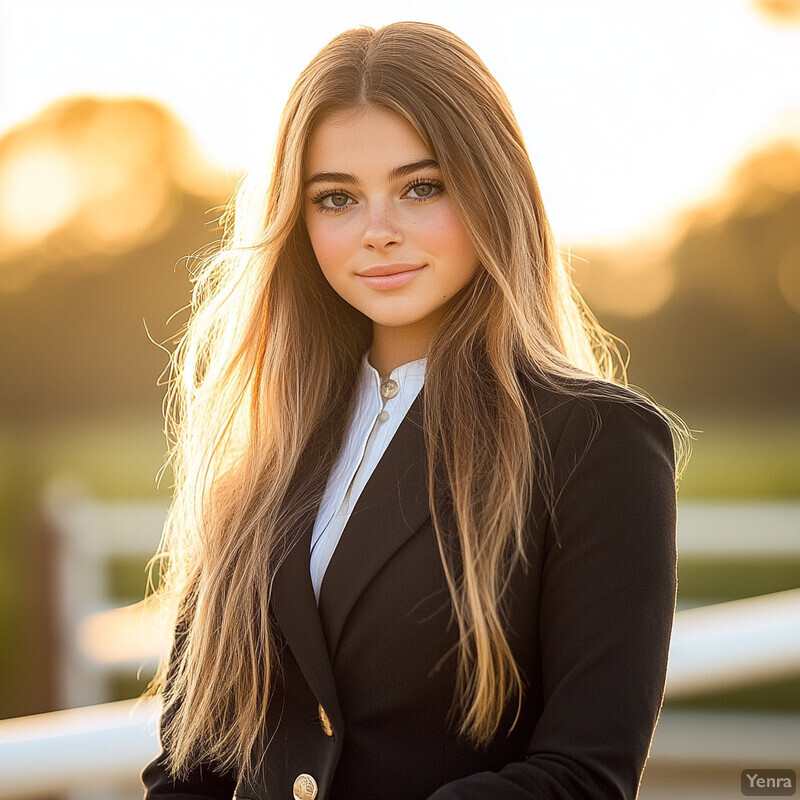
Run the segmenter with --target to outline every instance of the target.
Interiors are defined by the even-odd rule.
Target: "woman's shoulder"
[[[660,442],[662,447],[672,450],[672,430],[666,414],[651,400],[633,388],[601,379],[588,374],[568,377],[536,369],[521,373],[523,391],[532,413],[552,452],[559,446],[571,443],[586,447],[602,432],[604,438],[615,440],[619,446],[632,445],[643,438]]]

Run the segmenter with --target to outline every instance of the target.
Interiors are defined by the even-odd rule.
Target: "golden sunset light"
[[[190,638],[220,663],[271,663],[251,621],[273,604],[271,568],[290,561],[313,492],[284,514],[306,452],[327,469],[356,385],[354,357],[387,350],[376,423],[359,447],[343,448],[359,470],[391,467],[385,488],[352,500],[355,476],[343,496],[355,518],[410,524],[376,497],[394,498],[425,475],[369,448],[383,435],[389,447],[408,406],[398,416],[383,387],[394,382],[395,402],[411,400],[405,381],[425,351],[438,356],[423,428],[473,443],[474,460],[438,453],[447,475],[466,476],[482,516],[453,501],[462,519],[475,522],[473,553],[508,555],[491,583],[540,608],[519,618],[510,654],[534,621],[535,650],[548,670],[519,673],[542,704],[547,683],[589,719],[558,677],[561,666],[578,678],[593,673],[587,661],[568,664],[549,647],[572,638],[589,662],[615,651],[609,692],[588,684],[591,695],[642,711],[629,686],[650,684],[662,706],[639,794],[641,800],[714,800],[737,792],[744,767],[788,768],[800,750],[800,0],[0,0],[0,796],[141,798],[140,771],[155,753],[158,703],[134,705],[155,675],[158,654],[173,651],[173,623],[144,597],[169,585],[190,589],[188,607],[212,625],[217,611],[238,623],[240,635]],[[605,577],[638,592],[658,572],[668,605],[661,617],[620,593],[607,619],[624,620],[625,631],[586,649],[597,593],[613,597]],[[513,534],[518,545],[541,528],[523,583],[511,581],[511,542],[484,542],[480,520],[522,520],[523,502],[533,499],[543,516]],[[662,628],[659,659],[669,658],[665,694],[617,645],[634,632]],[[356,50],[325,49],[286,104],[296,77],[336,34],[405,19],[441,25],[476,50],[497,84],[451,35],[428,26],[395,26],[375,37],[351,31]],[[669,562],[642,572],[656,509]],[[449,552],[449,533],[428,549],[420,523],[398,559]],[[381,103],[359,118],[341,101],[342,63],[356,64],[346,96]],[[204,559],[191,581],[170,579],[173,555]],[[519,436],[537,416],[542,431],[529,464]],[[651,400],[672,424],[673,438],[649,424]],[[260,683],[246,684],[243,698],[274,709]],[[217,594],[196,589],[202,570],[219,576]],[[451,616],[488,635],[471,608]],[[546,756],[560,771],[571,759],[548,745]],[[653,480],[633,458],[659,457]],[[289,109],[280,148],[272,148],[284,105]],[[429,675],[445,687],[448,654]],[[231,691],[226,679],[219,718],[227,720]],[[380,584],[393,599],[408,577]],[[459,572],[445,582],[473,598]],[[540,193],[520,152],[520,128]],[[664,637],[677,595],[671,644]],[[375,621],[390,638],[401,625]],[[364,657],[378,667],[405,659]],[[505,90],[520,127],[498,97]]]
[[[86,97],[55,103],[31,127],[19,126],[0,141],[0,291],[22,291],[41,273],[55,269],[65,258],[78,271],[97,269],[93,256],[120,254],[155,240],[174,223],[178,210],[177,192],[221,196],[232,188],[220,170],[197,154],[185,132],[162,107],[143,101],[102,101]],[[36,258],[24,258],[38,248]]]
[[[797,0],[754,0],[754,4],[760,13],[762,13],[765,17],[778,24],[789,25],[795,25],[800,24],[800,2]]]
[[[798,4],[792,0],[633,3],[617,0],[607,3],[513,3],[507,0],[478,10],[450,0],[433,4],[408,0],[400,16],[443,24],[472,41],[508,92],[523,127],[554,229],[560,241],[608,243],[642,235],[662,236],[678,208],[718,191],[731,164],[745,151],[778,136],[800,141],[800,83],[787,77],[800,74],[800,30],[771,24],[770,19],[793,20]],[[0,3],[0,129],[12,127],[58,98],[78,94],[151,97],[166,105],[186,124],[201,148],[232,174],[268,158],[277,118],[295,73],[328,38],[345,27],[389,22],[399,14],[393,5],[356,0],[345,7],[317,2],[299,6],[232,2],[221,13],[210,3],[83,3]],[[70,180],[66,178],[37,213],[44,228],[68,203]],[[69,172],[63,163],[53,169]]]

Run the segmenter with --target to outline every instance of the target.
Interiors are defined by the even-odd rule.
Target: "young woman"
[[[222,249],[197,275],[191,322],[176,351],[167,415],[171,424],[175,495],[165,531],[160,592],[177,603],[176,639],[163,684],[162,752],[142,773],[148,797],[330,800],[500,800],[634,798],[660,709],[675,596],[675,464],[672,431],[681,443],[684,428],[615,378],[613,347],[580,300],[554,246],[531,164],[507,98],[475,53],[453,34],[427,23],[348,30],[325,47],[298,78],[282,118],[269,187],[252,184],[237,197]]]

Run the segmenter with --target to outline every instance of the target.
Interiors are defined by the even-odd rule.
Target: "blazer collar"
[[[319,607],[316,602],[309,571],[310,543],[317,507],[312,508],[301,524],[298,537],[275,575],[272,593],[272,607],[283,634],[309,686],[328,714],[334,727],[341,727],[342,721],[331,664],[347,619],[356,602],[377,572],[420,527],[430,515],[423,429],[424,386],[398,429],[359,497],[328,567],[321,587]]]
[[[369,479],[357,501],[326,571],[320,590],[319,610],[330,654],[333,658],[346,621],[357,601],[375,575],[430,516],[423,424],[424,386],[414,401]]]

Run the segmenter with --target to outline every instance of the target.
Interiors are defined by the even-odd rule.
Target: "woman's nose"
[[[362,246],[375,250],[391,248],[402,243],[402,234],[395,210],[390,202],[379,201],[369,204],[365,218],[365,222],[362,237]]]

